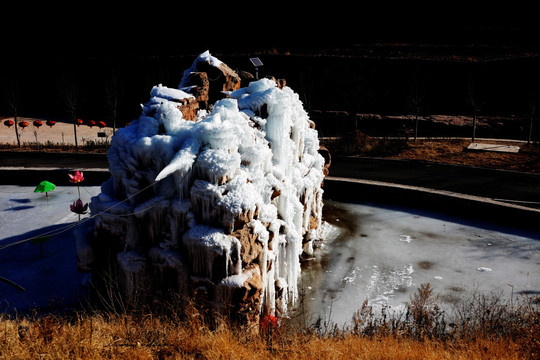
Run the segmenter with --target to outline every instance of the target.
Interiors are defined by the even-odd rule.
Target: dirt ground
[[[321,143],[328,148],[331,154],[339,154],[349,156],[356,156],[425,161],[438,163],[469,166],[534,173],[540,173],[540,144],[536,143],[516,142],[490,140],[478,140],[474,142],[483,143],[519,146],[519,152],[511,153],[484,151],[472,151],[466,149],[471,143],[471,139],[420,139],[416,140],[410,139],[389,139],[371,138],[364,136],[358,136],[352,139],[342,139],[325,141]]]
[[[465,150],[471,144],[471,140],[415,140],[407,142],[408,147],[397,154],[388,156],[390,158],[398,159],[421,160],[433,162],[500,169],[536,173],[540,173],[540,145],[515,142],[500,142],[488,140],[481,140],[475,142],[482,143],[520,146],[519,153],[509,153],[485,151],[475,151]]]
[[[43,150],[59,148],[64,148],[67,152],[75,143],[74,128],[73,124],[66,120],[58,119],[53,126],[46,126],[47,119],[40,119],[24,117],[17,117],[17,123],[25,121],[29,124],[26,128],[18,128],[21,149],[32,150]],[[101,128],[97,126],[89,126],[86,122],[76,127],[77,135],[77,143],[79,147],[94,148],[103,145],[110,141],[113,131],[112,127],[108,126]],[[17,140],[14,126],[9,127],[5,126],[4,122],[9,119],[13,120],[13,117],[4,117],[0,116],[0,147],[5,149],[12,147],[17,148]],[[37,127],[32,124],[36,120],[41,120],[42,125]],[[98,119],[94,120],[97,124]]]

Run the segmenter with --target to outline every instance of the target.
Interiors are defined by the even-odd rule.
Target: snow
[[[190,74],[196,71],[196,67],[199,62],[207,62],[215,67],[219,67],[222,63],[220,60],[210,54],[210,51],[207,50],[199,55],[194,61],[191,67],[185,70],[181,81],[178,87],[181,88],[185,88],[188,82]]]
[[[112,139],[108,154],[112,179],[102,186],[102,194],[93,198],[89,207],[94,215],[104,213],[96,223],[96,230],[114,235],[127,253],[118,257],[126,271],[131,271],[136,256],[128,252],[156,245],[161,248],[187,249],[192,275],[205,278],[215,277],[213,263],[217,257],[226,257],[224,278],[240,274],[240,243],[231,234],[240,221],[258,234],[264,248],[263,253],[257,261],[264,280],[263,312],[274,313],[276,304],[289,301],[271,299],[277,279],[288,292],[284,296],[294,303],[298,297],[298,281],[300,273],[300,257],[304,249],[312,253],[312,242],[321,238],[324,157],[319,154],[318,132],[310,128],[311,122],[297,94],[288,87],[278,87],[276,81],[267,78],[251,82],[248,86],[227,93],[226,97],[215,102],[210,110],[199,111],[196,121],[186,121],[178,107],[179,101],[193,96],[188,94],[190,73],[195,72],[200,61],[215,67],[223,67],[223,63],[206,51],[197,57],[190,68],[185,70],[178,88],[170,88],[161,84],[151,88],[149,101],[142,105],[141,115],[127,127],[119,130]],[[86,259],[92,258],[84,241],[80,241]],[[108,212],[111,203],[122,202],[122,207]],[[271,233],[274,239],[273,244],[267,244]],[[311,228],[314,219],[319,228]],[[137,223],[145,223],[144,229]]]
[[[179,100],[191,97],[193,96],[179,89],[175,89],[166,87],[161,84],[153,87],[150,93],[151,98],[160,98],[164,100]]]

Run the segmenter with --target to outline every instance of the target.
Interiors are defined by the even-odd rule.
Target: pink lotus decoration
[[[70,174],[68,174],[70,177],[70,182],[75,183],[79,183],[83,181],[84,179],[83,172],[78,172],[80,171],[76,170],[74,175]]]
[[[68,174],[70,178],[69,182],[76,183],[77,185],[77,186],[79,198],[80,201],[80,190],[79,183],[81,183],[84,179],[83,172],[79,172],[77,169],[75,172],[75,174]]]
[[[71,206],[70,204],[70,210],[75,213],[81,215],[81,214],[85,214],[88,208],[88,203],[83,205],[83,203],[81,199],[77,199]]]

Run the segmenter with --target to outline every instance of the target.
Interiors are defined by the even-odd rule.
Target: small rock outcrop
[[[317,134],[296,93],[283,82],[267,79],[252,81],[245,87],[240,87],[241,77],[206,51],[185,72],[179,88],[170,88],[160,85],[154,87],[140,117],[114,135],[108,154],[111,178],[102,185],[101,194],[91,199],[90,208],[95,218],[86,235],[78,238],[79,269],[92,273],[92,281],[96,289],[116,287],[124,302],[132,305],[179,294],[198,302],[241,323],[257,324],[261,315],[283,315],[297,299],[301,257],[303,253],[311,254],[323,237],[322,207],[323,183],[328,163],[320,153]]]

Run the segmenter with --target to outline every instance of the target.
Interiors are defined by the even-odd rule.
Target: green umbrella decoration
[[[46,193],[46,197],[48,197],[48,193],[49,191],[53,191],[55,189],[55,185],[52,183],[48,181],[43,181],[35,188],[34,192],[39,192],[43,193],[44,192]]]

